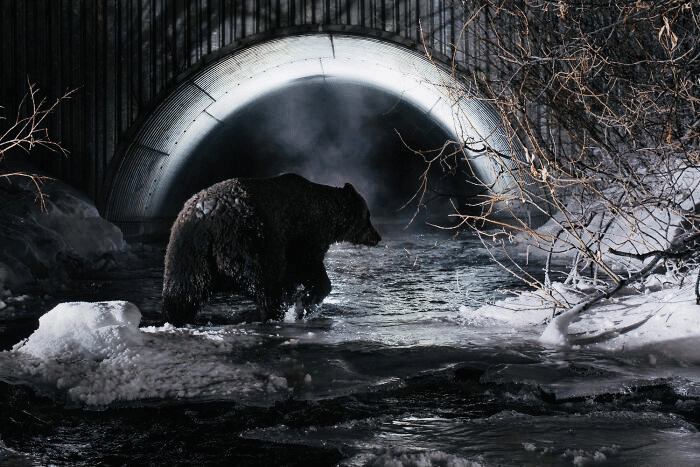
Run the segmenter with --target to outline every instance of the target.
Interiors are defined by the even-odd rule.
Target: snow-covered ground
[[[274,400],[288,393],[286,378],[271,373],[256,362],[231,363],[225,356],[242,350],[256,341],[256,336],[249,336],[244,330],[228,329],[224,332],[216,329],[201,330],[190,328],[177,329],[168,324],[158,328],[151,327],[139,328],[141,314],[138,308],[129,301],[96,302],[73,302],[59,304],[39,319],[39,327],[30,337],[15,345],[12,351],[4,354],[8,365],[18,365],[18,373],[40,381],[53,391],[65,392],[68,404],[104,406],[116,401],[122,402],[135,400],[222,397],[232,396],[241,401]]]
[[[584,292],[590,293],[591,285],[581,281],[577,289],[558,283],[553,283],[551,297],[541,291],[525,292],[477,309],[461,308],[460,315],[467,321],[485,321],[515,328],[541,327],[540,343],[553,346],[590,346],[617,352],[655,347],[662,351],[672,352],[676,358],[689,359],[688,363],[700,363],[700,306],[695,303],[695,271],[680,281],[676,276],[653,274],[644,283],[627,287],[609,299],[603,299],[589,309],[579,314],[575,308],[581,302],[585,300]],[[567,312],[555,303],[555,299],[566,307]],[[554,319],[550,318],[565,311]]]

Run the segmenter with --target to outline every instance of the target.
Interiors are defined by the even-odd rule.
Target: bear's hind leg
[[[205,255],[186,256],[182,258],[175,258],[169,254],[166,258],[163,291],[163,313],[166,320],[176,326],[193,323],[200,306],[209,296],[211,292],[213,279],[210,264]]]
[[[199,308],[200,304],[198,301],[188,300],[187,298],[168,295],[163,297],[163,311],[167,321],[175,326],[180,326],[191,323],[193,322]]]

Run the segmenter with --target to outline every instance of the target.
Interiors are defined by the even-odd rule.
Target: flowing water
[[[17,351],[0,352],[0,465],[450,465],[700,465],[700,367],[670,357],[650,359],[644,352],[613,354],[590,348],[556,349],[541,347],[536,339],[542,327],[516,329],[479,316],[474,310],[522,285],[493,262],[477,239],[433,234],[390,234],[375,248],[334,245],[325,259],[334,290],[319,309],[302,321],[242,324],[233,321],[252,304],[238,297],[218,296],[202,311],[198,325],[182,329],[163,326],[159,313],[163,247],[141,246],[109,276],[77,282],[50,297],[30,296],[13,304],[15,314],[3,324],[5,348],[32,331],[36,318],[57,301],[125,299],[137,304],[143,314],[138,348],[124,348],[118,356],[85,366],[84,362],[60,362],[61,377],[49,385],[47,378],[17,373],[23,358]],[[31,363],[58,371],[58,363]]]

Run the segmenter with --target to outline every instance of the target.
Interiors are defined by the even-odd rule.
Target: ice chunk
[[[72,302],[59,304],[39,319],[39,327],[28,339],[16,345],[14,349],[44,360],[102,360],[127,347],[141,344],[144,340],[138,327],[142,314],[134,304],[124,301],[91,303],[83,302]]]
[[[116,401],[128,401],[148,399],[199,398],[221,397],[244,402],[266,404],[270,401],[285,397],[290,389],[287,380],[264,367],[248,361],[231,358],[232,350],[245,348],[256,339],[231,328],[207,331],[169,327],[138,329],[142,314],[134,304],[124,301],[94,303],[78,302],[60,304],[39,319],[39,328],[28,338],[14,347],[10,356],[12,364],[17,366],[16,376],[51,396],[66,397],[69,402],[89,405],[106,406]]]

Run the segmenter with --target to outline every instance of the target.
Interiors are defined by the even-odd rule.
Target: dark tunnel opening
[[[350,82],[319,77],[305,79],[260,97],[233,114],[214,129],[196,148],[169,183],[163,214],[168,217],[175,217],[183,203],[191,194],[218,181],[234,177],[265,177],[293,171],[319,183],[341,186],[346,182],[352,183],[367,200],[373,217],[405,227],[417,212],[413,227],[431,224],[448,225],[454,205],[463,205],[474,193],[469,182],[468,168],[461,157],[452,157],[449,164],[435,164],[431,167],[427,191],[420,206],[416,193],[421,190],[421,177],[427,166],[424,158],[434,158],[441,150],[444,154],[457,153],[457,145],[444,147],[451,135],[426,114],[397,96],[373,87]]]

